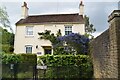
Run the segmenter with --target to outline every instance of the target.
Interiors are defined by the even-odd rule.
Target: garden
[[[54,36],[54,34],[50,34],[50,31],[46,31],[45,33],[39,33],[40,37],[40,39],[44,39],[49,40],[52,42],[53,50],[53,55],[48,55],[38,56],[38,58],[36,54],[23,54],[5,53],[1,54],[2,58],[2,77],[4,80],[9,79],[14,79],[12,78],[19,79],[56,79],[60,78],[69,79],[79,78],[92,79],[93,77],[93,68],[91,59],[89,56],[89,40],[86,36],[82,35],[80,35],[77,33],[73,33],[69,35],[65,36],[61,36],[60,31],[58,31],[57,36]],[[38,70],[37,66],[38,66],[47,67],[45,68],[39,68]]]
[[[14,79],[19,79],[17,80],[26,79],[55,79],[62,78],[67,79],[78,78],[92,79],[93,75],[93,71],[92,64],[90,57],[87,55],[49,55],[39,56],[37,62],[37,56],[34,54],[13,54],[15,55],[9,54],[4,54],[2,57],[2,78],[3,80]],[[45,66],[47,66],[47,68],[45,69],[37,69],[37,65]],[[44,65],[41,63],[41,59],[44,63]]]

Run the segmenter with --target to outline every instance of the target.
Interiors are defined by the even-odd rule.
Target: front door
[[[51,56],[51,49],[49,49],[46,48],[44,49],[45,55],[47,54],[50,54]]]

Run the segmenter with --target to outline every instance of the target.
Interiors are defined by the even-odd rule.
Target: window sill
[[[33,38],[35,36],[33,35],[25,35],[25,38]]]

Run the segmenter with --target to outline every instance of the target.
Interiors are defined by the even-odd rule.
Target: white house
[[[83,19],[84,15],[84,6],[82,2],[82,0],[79,6],[79,13],[69,14],[56,14],[40,15],[28,15],[28,9],[26,1],[22,7],[22,17],[16,24],[15,40],[14,43],[14,51],[16,54],[21,53],[34,53],[38,55],[51,54],[53,53],[52,48],[51,42],[47,40],[39,39],[37,38],[41,37],[37,34],[40,32],[45,32],[45,30],[50,30],[52,34],[53,32],[55,35],[60,28],[62,35],[62,36],[67,35],[71,33],[79,33],[83,35],[84,33],[85,35],[85,30],[84,17]]]

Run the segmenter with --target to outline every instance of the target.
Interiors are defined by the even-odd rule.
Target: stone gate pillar
[[[110,58],[109,61],[108,65],[109,63],[108,69],[110,70],[107,71],[108,75],[107,77],[110,78],[119,78],[120,80],[120,10],[115,10],[109,15],[108,19],[109,17],[108,23],[109,21],[109,32],[110,44],[109,48],[110,52],[109,51],[110,56],[108,57]]]

